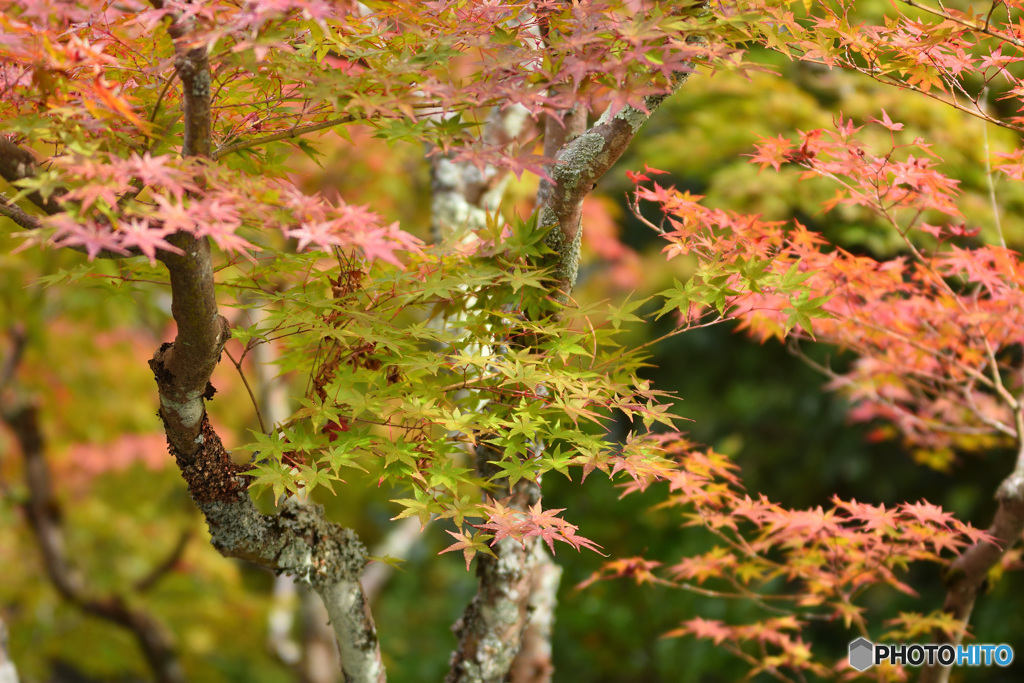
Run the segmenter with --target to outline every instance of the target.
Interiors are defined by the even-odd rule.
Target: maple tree
[[[393,516],[444,525],[468,566],[477,561],[478,590],[459,622],[448,681],[545,680],[552,669],[546,648],[559,572],[550,555],[558,546],[597,550],[568,510],[544,508],[540,483],[546,473],[585,478],[598,469],[638,492],[662,480],[690,522],[708,528],[724,545],[655,574],[656,560],[613,559],[599,575],[685,586],[719,578],[730,587],[710,594],[791,604],[786,614],[740,628],[696,616],[677,630],[725,643],[758,671],[829,674],[797,632],[811,612],[869,633],[857,597],[874,584],[912,593],[898,573],[912,562],[945,562],[958,551],[949,579],[967,586],[968,602],[946,604],[953,616],[906,617],[892,639],[934,628],[941,637],[960,637],[978,588],[1024,525],[1017,484],[1005,485],[996,522],[986,535],[924,501],[887,508],[835,498],[831,510],[791,510],[743,492],[727,458],[679,438],[664,392],[640,377],[644,353],[625,339],[648,301],[637,298],[616,309],[574,302],[586,198],[656,111],[699,67],[746,72],[757,67],[742,50],[757,43],[791,57],[851,69],[1012,128],[1019,118],[989,113],[984,98],[1017,96],[1010,46],[1017,47],[1014,3],[994,3],[986,16],[927,6],[927,22],[903,14],[862,26],[851,3],[795,3],[513,2],[260,2],[21,3],[4,14],[1,174],[14,190],[0,200],[0,213],[22,228],[20,249],[63,247],[83,252],[87,262],[39,281],[51,286],[160,287],[169,292],[174,331],[151,358],[167,445],[218,551],[306,581],[326,606],[346,681],[384,680],[384,661],[361,578],[370,556],[360,539],[310,499],[320,491],[349,492],[345,479],[364,473],[395,490]],[[941,465],[955,448],[983,448],[1001,439],[1021,440],[1022,422],[1012,347],[1019,334],[1019,263],[1005,246],[978,246],[956,203],[955,182],[940,172],[925,141],[898,141],[900,125],[881,110],[874,124],[891,132],[889,150],[871,151],[847,118],[831,130],[760,141],[752,160],[766,168],[797,164],[840,185],[827,210],[854,205],[877,213],[903,237],[908,256],[882,262],[834,248],[807,228],[703,206],[694,195],[665,188],[638,172],[634,208],[655,201],[668,219],[652,226],[668,240],[667,255],[696,258],[695,276],[662,293],[660,314],[680,315],[675,333],[734,318],[756,336],[832,342],[859,355],[853,370],[832,377],[857,405],[854,417],[895,424],[924,459]],[[29,494],[25,513],[37,534],[49,579],[70,604],[129,629],[158,680],[184,680],[173,642],[160,621],[134,603],[155,578],[99,596],[71,569],[45,470],[45,441],[21,362],[28,335],[14,328],[3,374],[4,420],[21,449]],[[431,188],[429,220],[398,220],[364,204],[359,194],[309,188],[290,167],[295,151],[317,161],[336,133],[355,151],[367,138],[426,146]],[[224,355],[238,371],[257,423],[248,443],[225,448],[210,379]],[[293,410],[275,415],[255,396],[247,378],[253,356],[269,348],[282,377],[297,378]],[[501,209],[513,176],[540,178],[521,215]],[[620,442],[604,436],[605,424],[621,413],[636,425]],[[765,586],[780,576],[792,591],[771,596]],[[999,168],[1019,178],[1019,154]],[[154,578],[179,561],[178,545]]]
[[[1016,465],[994,494],[1000,505],[988,533],[979,533],[925,503],[890,510],[835,498],[832,510],[785,511],[765,499],[695,488],[690,473],[671,487],[681,492],[669,504],[686,506],[691,523],[704,525],[725,542],[713,551],[668,568],[669,580],[652,574],[659,562],[637,558],[612,562],[593,578],[629,576],[641,582],[665,582],[690,588],[689,580],[723,579],[732,597],[761,598],[755,586],[780,576],[798,587],[790,614],[739,627],[695,617],[669,635],[691,634],[725,644],[757,670],[785,679],[782,670],[828,675],[797,634],[816,609],[865,630],[862,611],[852,600],[868,584],[888,583],[899,591],[914,592],[890,572],[915,560],[937,560],[943,547],[967,549],[943,571],[948,591],[943,609],[893,620],[884,640],[907,641],[932,632],[935,642],[961,642],[977,596],[994,571],[1015,562],[1011,549],[1024,531],[1021,482],[1024,437],[1019,356],[1021,288],[1019,255],[1008,249],[997,220],[993,244],[978,240],[980,231],[959,207],[957,181],[940,171],[940,161],[925,140],[900,135],[904,127],[883,110],[869,122],[888,131],[888,144],[865,145],[860,127],[840,115],[832,128],[760,140],[751,161],[765,168],[803,167],[802,179],[823,178],[836,185],[834,196],[820,205],[824,213],[850,207],[867,210],[901,237],[904,255],[884,260],[848,252],[802,225],[704,207],[699,196],[649,183],[656,170],[630,176],[638,185],[632,205],[635,215],[669,241],[665,253],[695,260],[693,277],[665,292],[661,315],[677,310],[682,330],[733,319],[754,338],[787,340],[798,354],[807,342],[826,342],[857,356],[847,372],[817,366],[853,404],[853,420],[881,420],[895,428],[920,462],[947,470],[955,453],[1010,445],[1018,452]],[[793,58],[856,71],[880,82],[923,94],[996,125],[1019,130],[1019,116],[994,114],[986,102],[1018,98],[1020,82],[1008,67],[1019,59],[1003,53],[1019,47],[1017,3],[993,3],[983,12],[908,2],[928,18],[898,12],[885,17],[885,25],[870,25],[851,3],[821,3],[799,17],[784,7],[766,8],[773,21],[748,26],[750,37]],[[699,479],[721,479],[727,488],[738,483],[711,452],[697,470]],[[1019,154],[1001,153],[994,171],[1019,180]],[[640,202],[655,202],[666,216],[658,225],[645,218]],[[921,680],[948,680],[949,667],[925,666]],[[880,679],[902,679],[905,671],[879,669]],[[781,563],[765,551],[777,548],[794,553]],[[741,648],[744,643],[759,643],[760,658]],[[741,533],[741,522],[753,526],[753,543]]]

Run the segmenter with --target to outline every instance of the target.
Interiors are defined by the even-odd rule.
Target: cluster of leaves
[[[399,263],[396,250],[415,251],[421,242],[392,223],[384,226],[379,216],[364,207],[307,196],[286,179],[248,175],[223,166],[172,156],[131,155],[125,159],[95,151],[90,155],[76,155],[57,158],[47,172],[19,182],[23,194],[38,192],[45,198],[58,191],[64,210],[44,220],[46,228],[25,233],[25,246],[40,244],[82,247],[91,258],[102,252],[128,256],[141,253],[155,263],[157,250],[181,253],[166,237],[180,232],[212,239],[226,254],[240,254],[252,259],[251,253],[289,238],[297,240],[297,250],[357,246],[366,258]],[[276,236],[266,231],[266,226],[275,226],[282,232]],[[208,187],[217,187],[217,192],[199,192]]]
[[[732,23],[734,28],[755,41],[790,58],[859,72],[881,83],[916,92],[998,125],[1020,130],[1024,121],[1019,115],[989,110],[990,96],[1018,106],[1024,89],[1017,64],[1023,59],[1020,20],[1024,4],[1016,0],[997,0],[980,9],[977,3],[930,3],[914,0],[903,3],[909,10],[894,4],[847,0],[820,2],[740,2],[753,21]]]
[[[101,252],[155,254],[156,249],[175,250],[164,238],[178,230],[212,238],[229,254],[271,244],[248,229],[274,225],[305,247],[360,246],[368,257],[394,260],[393,251],[416,247],[412,239],[364,208],[344,203],[328,204],[302,194],[280,162],[293,145],[316,159],[317,147],[302,136],[332,127],[345,137],[345,125],[370,125],[383,139],[425,143],[474,163],[540,171],[545,160],[525,147],[522,160],[480,142],[477,111],[520,104],[534,117],[571,110],[578,102],[603,106],[611,89],[621,105],[643,106],[643,96],[665,91],[672,73],[688,69],[694,58],[715,59],[715,53],[684,38],[709,29],[709,19],[697,17],[695,7],[653,7],[641,12],[629,3],[604,2],[585,8],[558,2],[468,3],[359,3],[292,0],[272,4],[162,2],[150,7],[116,4],[90,10],[73,3],[24,3],[0,19],[7,38],[0,54],[5,93],[0,113],[7,136],[53,146],[56,163],[44,174],[22,183],[23,192],[54,198],[65,211],[47,220],[50,230],[33,232],[31,241],[83,247],[92,257]],[[182,128],[180,88],[174,87],[176,49],[205,45],[213,68],[213,162],[176,161]],[[191,25],[188,45],[175,45],[165,25]],[[191,195],[202,186],[201,200]]]
[[[987,534],[955,519],[952,514],[926,502],[905,503],[892,508],[833,498],[830,509],[789,510],[760,495],[754,498],[745,493],[729,458],[712,450],[701,451],[674,435],[661,439],[667,453],[675,458],[678,468],[667,476],[670,494],[663,506],[678,510],[686,525],[705,528],[718,543],[705,554],[684,558],[670,566],[638,556],[610,561],[583,583],[626,577],[640,584],[658,584],[722,598],[752,600],[775,615],[752,624],[736,625],[696,617],[667,633],[667,637],[694,635],[724,646],[751,665],[753,674],[760,672],[828,675],[831,668],[813,657],[810,645],[798,635],[812,620],[839,621],[867,636],[865,609],[860,603],[869,587],[885,586],[912,596],[916,592],[898,576],[915,562],[944,563],[944,556],[980,541],[991,541]],[[954,619],[933,615],[901,615],[889,638],[941,628],[951,633],[961,626]],[[898,680],[899,670],[879,667],[880,680]],[[845,669],[845,661],[834,664],[836,670]]]
[[[90,12],[73,3],[24,2],[0,19],[6,37],[0,55],[5,133],[54,152],[51,166],[19,187],[61,206],[28,241],[154,258],[178,231],[212,239],[232,260],[218,283],[238,307],[270,308],[270,317],[235,334],[246,346],[277,341],[286,346],[282,370],[309,379],[300,409],[287,421],[255,433],[250,477],[275,496],[337,486],[344,467],[359,468],[403,489],[398,517],[452,518],[456,544],[467,560],[505,537],[596,547],[554,510],[518,510],[478,495],[553,471],[627,473],[630,491],[657,479],[670,481],[673,505],[721,540],[720,548],[669,567],[668,585],[724,581],[725,594],[769,603],[768,583],[784,582],[794,614],[738,628],[699,618],[677,630],[729,644],[759,670],[825,671],[795,632],[809,612],[866,628],[856,598],[875,583],[908,592],[895,573],[913,561],[930,561],[985,536],[925,503],[886,508],[836,500],[830,510],[794,511],[744,495],[724,458],[635,433],[616,445],[603,432],[613,413],[673,427],[659,394],[636,376],[642,358],[622,347],[620,327],[644,301],[634,301],[601,320],[594,310],[560,311],[548,297],[543,234],[530,222],[494,226],[465,249],[430,249],[361,206],[306,196],[283,164],[291,145],[316,159],[317,147],[298,136],[360,124],[387,141],[425,142],[456,160],[536,172],[545,161],[528,144],[512,155],[477,140],[481,110],[520,104],[534,118],[605,105],[638,107],[696,61],[737,66],[736,41],[753,39],[793,57],[845,67],[937,97],[982,117],[986,88],[1019,99],[1020,81],[1012,75],[1019,3],[994,3],[987,17],[930,6],[931,24],[901,14],[880,26],[862,27],[852,2],[826,3],[758,2],[725,3],[555,2],[281,2],[117,3]],[[956,206],[955,183],[938,171],[924,142],[896,143],[901,125],[882,115],[892,145],[876,154],[856,139],[858,129],[842,119],[835,130],[762,141],[754,160],[763,166],[797,164],[842,186],[828,209],[858,207],[874,212],[904,236],[908,256],[885,263],[836,249],[808,229],[702,206],[696,196],[660,187],[638,189],[637,200],[657,202],[667,216],[667,253],[696,261],[696,276],[662,293],[661,315],[678,312],[684,329],[738,317],[754,336],[828,340],[859,355],[851,371],[832,377],[858,403],[857,418],[886,418],[938,465],[951,445],[977,447],[1024,433],[1019,402],[1020,259],[1003,248],[975,246]],[[213,150],[210,160],[178,160],[182,104],[173,60],[198,43],[208,47],[213,71]],[[602,574],[653,581],[655,563],[634,558],[610,564]],[[176,45],[161,23],[191,23],[189,45]],[[910,616],[900,621],[905,633],[944,626],[934,618]],[[297,240],[297,250],[332,250],[336,260],[280,250],[282,237]],[[479,475],[472,466],[478,452],[493,453],[494,475]],[[1020,156],[1010,156],[1002,170],[1019,178]],[[751,639],[768,648],[754,658],[740,644]]]
[[[701,206],[698,197],[657,186],[638,189],[637,199],[658,202],[668,214],[666,251],[670,256],[690,254],[698,261],[694,278],[666,292],[663,312],[681,309],[688,325],[734,317],[756,338],[818,339],[857,354],[851,370],[841,373],[822,368],[856,405],[851,417],[862,420],[880,418],[897,427],[923,461],[941,468],[948,466],[954,447],[979,449],[1017,436],[1020,358],[1014,351],[1022,334],[1024,295],[1019,256],[1001,246],[975,244],[956,203],[955,182],[939,171],[927,145],[919,140],[899,144],[895,137],[902,126],[885,116],[876,124],[890,131],[890,144],[881,153],[872,152],[858,137],[861,129],[841,119],[833,131],[813,130],[793,141],[781,138],[761,140],[751,161],[777,170],[789,163],[805,168],[802,178],[822,177],[840,185],[825,211],[856,206],[874,213],[903,237],[907,255],[884,261],[836,248],[797,221],[790,225]],[[784,283],[796,284],[796,295],[779,289]],[[1001,167],[1011,175],[1017,166],[1011,162]]]
[[[516,518],[497,502],[481,502],[479,487],[511,486],[553,470],[569,476],[571,467],[581,467],[584,476],[596,469],[614,475],[622,471],[637,482],[669,470],[655,442],[638,436],[619,444],[606,440],[604,423],[618,410],[635,417],[647,427],[657,422],[671,427],[673,419],[657,391],[635,376],[642,359],[617,343],[618,325],[590,323],[586,309],[558,314],[542,264],[548,251],[534,222],[517,221],[457,253],[426,249],[400,268],[378,262],[372,266],[338,251],[335,264],[305,256],[280,256],[273,269],[280,277],[316,269],[303,285],[277,291],[265,283],[259,299],[241,305],[267,307],[273,312],[257,325],[239,329],[236,336],[251,349],[256,343],[283,341],[282,371],[308,377],[306,394],[291,419],[258,435],[248,449],[257,452],[251,472],[257,489],[270,488],[275,496],[335,484],[343,467],[360,467],[409,493],[394,501],[403,508],[398,517],[417,516],[424,525],[433,517],[450,518],[461,528],[467,517],[487,520],[480,528],[494,533],[477,539],[476,550],[509,534],[521,539],[534,535],[586,547],[574,528],[536,509],[537,519]],[[485,482],[475,473],[472,455],[483,446],[495,456],[495,474]],[[225,287],[251,287],[260,281],[256,270],[224,281]]]
[[[713,20],[699,15],[699,5],[641,7],[641,3],[601,1],[582,7],[554,1],[494,3],[360,3],[291,0],[284,2],[250,4],[163,2],[149,8],[115,4],[89,10],[74,4],[24,3],[2,20],[9,37],[2,54],[7,87],[5,122],[23,135],[64,144],[88,140],[107,149],[164,152],[180,132],[180,94],[172,88],[174,44],[160,24],[172,21],[193,23],[192,42],[210,46],[211,62],[217,66],[213,81],[215,158],[240,149],[245,137],[292,139],[311,128],[370,122],[385,139],[431,140],[442,149],[472,147],[477,140],[472,119],[474,109],[521,104],[533,115],[564,113],[580,102],[603,106],[611,89],[622,102],[643,109],[643,96],[662,92],[672,73],[688,70],[693,59],[720,59],[732,53],[726,42],[712,48],[685,41],[687,37],[712,32]],[[275,157],[274,145],[252,153],[254,161]],[[58,36],[40,29],[57,25],[69,28]]]

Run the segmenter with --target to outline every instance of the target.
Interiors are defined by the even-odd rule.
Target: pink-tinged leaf
[[[304,222],[297,228],[285,230],[286,237],[298,239],[297,251],[302,251],[311,245],[326,252],[330,247],[344,244],[336,233],[337,221],[321,221],[319,222]]]
[[[207,226],[208,230],[204,231],[206,236],[210,237],[223,251],[229,254],[236,253],[240,254],[255,264],[256,260],[250,251],[255,251],[256,247],[247,240],[234,231],[234,226],[227,224],[221,224],[215,223]]]
[[[691,635],[704,639],[709,639],[717,645],[725,641],[735,639],[733,629],[718,620],[706,620],[698,616],[692,619],[682,623],[680,627],[664,634],[663,638],[670,638]]]
[[[57,229],[49,240],[54,247],[64,247],[79,246],[85,249],[90,261],[94,259],[101,251],[108,251],[128,256],[129,252],[122,246],[119,236],[108,226],[103,226],[90,219],[76,220],[64,212],[47,218],[46,224]]]
[[[900,509],[902,513],[922,523],[949,528],[949,527],[955,520],[954,514],[943,511],[941,507],[928,503],[923,500],[919,502],[911,504],[907,503],[901,505]]]
[[[469,571],[472,560],[476,553],[487,550],[485,543],[490,537],[489,536],[480,534],[470,535],[463,531],[455,532],[446,529],[446,532],[458,541],[438,553],[440,554],[460,550],[463,552],[466,565],[466,570]]]
[[[187,175],[176,168],[167,164],[175,159],[169,155],[152,156],[147,152],[142,156],[132,155],[125,165],[127,172],[142,182],[144,186],[155,186],[163,189],[173,194],[180,203],[186,190],[193,190],[197,189],[195,185]]]
[[[400,229],[397,221],[385,227],[367,227],[354,231],[353,240],[367,258],[372,261],[379,259],[399,267],[403,267],[401,260],[395,255],[396,251],[418,252],[422,244],[420,240]]]
[[[541,537],[554,553],[554,541],[560,541],[569,544],[578,551],[584,547],[599,553],[600,546],[589,539],[578,535],[576,526],[556,516],[562,509],[543,510],[540,503],[534,505],[527,511],[519,511],[500,502],[482,506],[488,517],[488,522],[474,526],[494,532],[494,538],[491,545],[495,545],[506,537],[520,541],[525,546],[525,539],[532,537]]]
[[[78,200],[80,204],[80,210],[83,214],[98,200],[102,200],[108,208],[115,207],[121,193],[127,189],[127,184],[100,180],[96,179],[70,191],[63,197],[64,201]]]
[[[167,242],[164,238],[173,232],[167,228],[157,226],[151,227],[146,219],[132,219],[126,223],[119,224],[117,232],[122,246],[129,249],[136,248],[149,258],[150,262],[156,264],[156,250],[164,250],[178,254],[183,253],[180,249]]]
[[[892,131],[901,131],[905,125],[901,123],[894,123],[890,118],[885,109],[883,107],[882,112],[883,118],[880,120],[874,118],[868,119],[868,121],[877,123]]]
[[[182,231],[194,233],[196,229],[196,219],[193,211],[179,199],[173,202],[165,196],[158,194],[153,198],[159,206],[157,216],[162,222],[164,227],[171,232]]]

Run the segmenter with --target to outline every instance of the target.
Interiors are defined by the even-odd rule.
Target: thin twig
[[[345,123],[352,123],[359,119],[347,114],[346,115],[318,123],[301,126],[296,126],[280,132],[262,137],[242,141],[217,148],[212,155],[213,159],[217,159],[227,154],[276,141],[285,140],[301,136],[305,134],[327,129]]]
[[[991,155],[987,125],[982,121],[982,126],[984,150],[985,173],[990,203],[992,207],[993,217],[999,240],[1002,247],[1006,249],[1007,245],[1002,228],[999,208],[996,196],[991,163]],[[979,99],[983,102],[987,91],[987,87],[982,93]]]
[[[134,583],[133,589],[136,593],[145,593],[154,586],[175,567],[180,560],[193,534],[192,529],[185,529],[179,536],[178,540],[166,558],[151,570],[149,574]]]
[[[259,403],[241,367],[241,361],[244,357],[244,351],[242,356],[237,362],[229,350],[225,346],[224,351],[236,368],[248,393],[256,414],[260,427],[261,433],[268,434],[267,429],[264,423]]]
[[[975,32],[1008,42],[1018,47],[1024,47],[1024,41],[1011,35],[989,29],[989,22],[992,13],[990,10],[985,26],[980,26],[944,11],[916,1],[917,0],[902,0],[905,4],[922,10],[932,15],[958,24]]]

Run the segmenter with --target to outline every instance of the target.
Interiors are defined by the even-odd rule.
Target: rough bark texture
[[[225,556],[241,558],[309,582],[325,602],[339,645],[346,680],[372,682],[385,680],[373,622],[366,610],[358,580],[366,560],[366,550],[352,532],[326,520],[322,507],[287,501],[276,515],[266,516],[259,513],[248,494],[246,484],[208,421],[204,403],[215,393],[209,381],[228,336],[227,323],[217,312],[211,257],[207,241],[180,234],[171,237],[184,254],[160,254],[171,275],[172,312],[179,329],[174,343],[162,345],[150,362],[158,385],[163,419],[169,445],[197,506],[206,518],[214,547]]]
[[[597,182],[619,159],[641,127],[663,102],[676,91],[689,76],[689,72],[676,74],[669,94],[644,97],[645,112],[627,105],[613,114],[611,109],[606,110],[593,126],[578,136],[568,139],[555,155],[556,163],[549,170],[550,180],[542,180],[538,193],[539,218],[538,225],[549,230],[547,245],[557,253],[554,275],[561,293],[558,298],[565,304],[575,281],[579,266],[582,208],[584,199],[594,188]]]
[[[539,658],[550,633],[559,572],[536,538],[523,544],[506,540],[492,547],[496,557],[478,556],[478,592],[454,629],[460,642],[452,658],[447,683],[477,683],[505,681],[515,668],[527,680],[550,680],[550,657],[542,664]],[[548,170],[551,180],[542,180],[538,194],[539,227],[550,230],[546,241],[555,253],[556,299],[566,304],[576,279],[580,255],[582,202],[598,181],[620,157],[643,123],[689,77],[687,72],[675,76],[670,93],[645,98],[645,112],[626,106],[614,114],[608,109],[591,129],[586,130],[586,113],[579,108],[567,114],[561,122],[549,118],[545,123],[545,154],[557,161]],[[513,508],[522,509],[540,500],[540,483],[523,481],[510,492]],[[498,461],[501,455],[484,446],[477,451],[477,472],[489,477],[490,460]],[[525,639],[530,649],[518,666],[512,667]],[[540,587],[547,591],[546,597],[535,593]],[[528,623],[536,630],[527,634]]]
[[[168,269],[171,283],[172,313],[178,328],[174,342],[162,345],[150,362],[160,394],[160,414],[165,427],[170,452],[174,456],[196,504],[207,520],[213,546],[225,556],[243,559],[308,582],[321,597],[330,616],[341,655],[344,680],[362,683],[381,683],[386,679],[374,626],[358,581],[366,561],[366,551],[353,532],[327,520],[322,507],[288,500],[275,515],[261,515],[248,495],[246,484],[208,420],[204,403],[216,393],[209,381],[230,333],[226,320],[218,314],[209,242],[180,232],[167,239],[183,253],[160,252],[159,257]],[[183,88],[185,134],[183,154],[209,157],[211,147],[210,124],[210,69],[205,45],[193,45],[186,25],[175,23],[170,30],[178,53],[174,63]]]
[[[206,44],[192,45],[189,33],[190,21],[173,23],[168,32],[174,41],[176,54],[174,64],[177,75],[182,84],[183,117],[185,127],[182,156],[197,156],[209,158],[212,152],[211,76]]]
[[[161,259],[169,270],[172,299],[172,314],[178,326],[175,342],[163,345],[149,363],[156,377],[160,393],[161,413],[169,441],[184,464],[188,465],[199,441],[202,419],[205,413],[204,398],[212,398],[214,391],[208,380],[220,359],[223,347],[230,335],[227,322],[218,312],[214,285],[212,261],[209,242],[181,232],[168,238],[170,243],[182,250],[182,255],[161,251]]]
[[[551,680],[554,672],[551,642],[558,591],[563,569],[553,561],[542,543],[534,543],[532,550],[535,557],[531,563],[532,567],[527,622],[522,638],[521,648],[513,664],[509,679],[514,683],[546,683]]]
[[[995,495],[999,503],[993,522],[988,531],[997,543],[980,542],[967,549],[948,567],[945,576],[947,592],[943,610],[963,623],[963,628],[952,640],[943,632],[935,632],[933,643],[960,645],[976,600],[986,584],[988,573],[1019,540],[1024,532],[1024,448],[1021,449],[1015,470],[1002,482]],[[920,679],[920,683],[946,683],[953,668],[934,665],[923,667]]]
[[[519,651],[524,629],[527,623],[533,570],[538,557],[530,552],[533,543],[523,544],[507,539],[491,548],[497,557],[478,555],[477,576],[479,590],[453,629],[459,640],[458,647],[452,656],[449,673],[446,679],[449,683],[463,683],[505,680]],[[489,216],[497,211],[508,176],[507,172],[490,166],[481,170],[470,164],[439,157],[432,162],[433,222],[435,238],[442,239],[461,229],[479,230],[485,227]],[[487,120],[483,136],[485,144],[497,146],[510,144],[524,132],[526,112],[519,107],[510,107],[504,110],[494,109]],[[501,454],[482,444],[477,450],[477,470],[484,478],[495,474],[497,470],[489,461],[500,461]],[[515,489],[513,505],[525,506],[539,501],[539,486],[522,482]],[[514,494],[507,490],[493,494],[499,499]]]
[[[512,539],[505,539],[490,548],[496,556],[478,555],[477,569],[478,591],[453,630],[459,640],[459,647],[453,655],[446,683],[497,683],[507,679],[520,649],[524,630],[528,620],[533,573],[541,556],[532,551],[537,542],[521,543]],[[511,492],[510,507],[523,510],[540,501],[540,486],[523,480]],[[501,459],[501,453],[484,444],[477,448],[477,471],[487,479],[499,471],[493,463]]]

